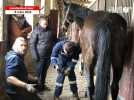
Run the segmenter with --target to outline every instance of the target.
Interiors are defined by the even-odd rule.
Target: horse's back
[[[126,33],[127,29],[127,24],[124,18],[120,15],[116,13],[111,13],[102,11],[99,11],[95,12],[89,16],[88,16],[85,18],[84,23],[83,30],[86,30],[95,29],[94,27],[100,26],[97,24],[101,24],[106,23],[110,26],[108,27],[111,32],[112,38],[111,36],[112,40],[112,41],[116,41],[120,40],[121,41],[125,41],[125,39],[127,35]],[[87,33],[82,33],[85,34]]]

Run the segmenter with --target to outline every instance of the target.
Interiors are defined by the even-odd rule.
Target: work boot
[[[88,92],[86,90],[84,96],[87,97],[88,97]]]
[[[61,100],[59,97],[55,96],[54,95],[54,100]]]
[[[50,91],[51,89],[45,85],[44,86],[44,90],[46,91]]]
[[[50,91],[50,88],[45,85],[39,84],[38,83],[37,89],[39,92],[44,91]]]
[[[80,100],[79,95],[78,97],[78,93],[73,93],[73,97],[74,99],[72,100]]]

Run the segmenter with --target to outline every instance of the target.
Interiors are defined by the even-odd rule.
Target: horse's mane
[[[93,14],[93,11],[87,8],[77,4],[71,3],[65,3],[64,6],[64,11],[66,12],[70,4],[70,7],[69,12],[73,14],[75,18],[76,17],[80,17],[80,18],[84,19],[84,17],[90,15],[92,12]]]

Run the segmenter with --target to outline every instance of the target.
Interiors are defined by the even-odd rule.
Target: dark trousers
[[[24,94],[20,93],[13,94],[7,93],[7,94],[11,100],[40,100],[42,99],[35,94],[31,93],[26,92],[28,93],[22,93]]]
[[[46,78],[48,68],[49,68],[50,63],[50,59],[40,59],[40,61],[36,62],[35,66],[36,64],[36,69],[38,80],[39,85],[40,85],[44,86]]]
[[[8,94],[8,96],[9,96],[11,100],[24,100],[24,97],[23,99],[24,95],[16,94]]]
[[[63,87],[63,85],[65,77],[64,73],[58,73],[57,80],[56,81],[56,85],[54,94],[57,98],[58,97],[61,95]],[[76,81],[76,76],[74,70],[72,70],[68,76],[70,87],[70,88],[73,93],[74,94],[78,93],[78,91]]]

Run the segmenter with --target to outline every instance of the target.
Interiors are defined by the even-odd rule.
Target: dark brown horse
[[[25,38],[27,38],[27,34],[31,32],[32,30],[32,29],[31,25],[27,22],[25,17],[23,16],[25,15],[11,15],[7,16],[9,17],[7,28],[8,32],[8,49],[11,49],[13,43],[17,37],[21,36]]]
[[[98,12],[93,12],[88,15],[87,17],[83,16],[84,20],[82,23],[83,27],[80,27],[81,30],[79,36],[79,40],[80,46],[82,50],[82,54],[84,63],[84,67],[85,67],[88,79],[88,84],[89,96],[90,100],[93,100],[93,95],[95,94],[94,100],[107,100],[108,91],[108,87],[110,82],[110,72],[111,66],[112,64],[113,74],[113,78],[111,86],[111,90],[112,100],[116,100],[118,95],[119,87],[119,81],[121,77],[123,69],[124,58],[125,54],[125,49],[126,43],[125,43],[127,35],[126,33],[127,27],[126,21],[118,14],[114,13],[110,13],[101,11],[96,11]],[[69,4],[70,8],[69,13],[72,13],[74,17],[77,17],[76,11],[79,9],[74,9],[75,7],[73,6],[77,6],[82,9],[83,8],[79,6],[74,4]],[[94,89],[94,82],[93,78],[94,74],[94,70],[95,66],[97,68],[96,77],[97,75],[96,79],[95,92]],[[78,34],[78,32],[77,31],[73,31],[73,32],[77,32],[72,34]],[[77,22],[78,26],[82,24]]]

